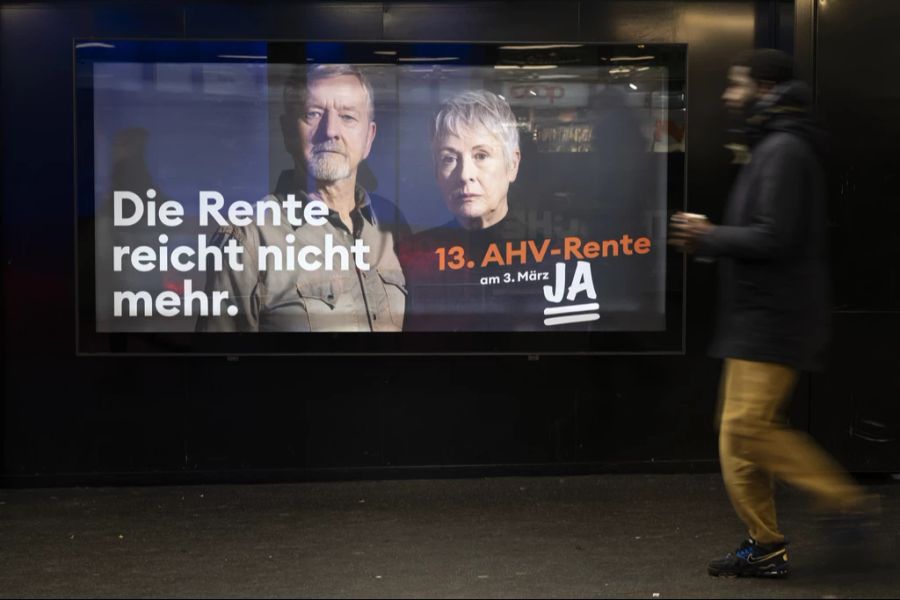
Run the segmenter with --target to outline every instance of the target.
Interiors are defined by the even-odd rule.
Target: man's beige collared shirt
[[[230,269],[226,259],[221,272],[207,272],[207,292],[218,291],[229,292],[228,302],[238,307],[238,315],[201,318],[197,326],[198,331],[225,332],[271,331],[276,332],[388,332],[402,330],[406,298],[406,283],[395,250],[395,232],[380,224],[367,193],[357,186],[356,195],[357,205],[352,214],[353,232],[342,222],[338,213],[330,209],[324,225],[302,224],[296,227],[287,222],[284,210],[280,225],[227,226],[219,229],[214,240],[222,248],[233,239],[243,248],[242,271]],[[266,256],[265,269],[259,269],[258,258],[262,246],[279,248],[285,260],[288,252],[296,253],[303,247],[313,246],[325,251],[327,236],[331,236],[331,245],[345,247],[349,255],[349,269],[341,270],[342,262],[337,256],[332,271],[324,270],[324,254],[310,257],[322,261],[322,267],[310,271],[298,268],[276,270],[274,256]],[[369,270],[360,269],[350,251],[357,239],[369,249],[363,255]],[[305,194],[297,194],[305,205],[311,199]],[[267,200],[282,200],[275,196],[267,196]]]

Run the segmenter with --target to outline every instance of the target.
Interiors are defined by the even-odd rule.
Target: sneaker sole
[[[716,577],[729,578],[748,577],[755,578],[778,579],[786,578],[789,574],[788,570],[784,569],[769,571],[752,571],[740,572],[720,571],[716,569],[708,569],[708,575]]]

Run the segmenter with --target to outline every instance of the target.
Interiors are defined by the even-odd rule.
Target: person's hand
[[[677,249],[683,252],[693,253],[700,238],[709,233],[714,227],[705,215],[701,215],[692,213],[678,212],[671,217],[669,238],[668,243]]]

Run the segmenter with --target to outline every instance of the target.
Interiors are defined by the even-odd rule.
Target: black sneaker
[[[779,578],[786,577],[789,572],[789,562],[785,542],[765,545],[759,544],[752,539],[748,539],[733,553],[729,553],[726,557],[712,561],[708,566],[708,573],[713,576]]]

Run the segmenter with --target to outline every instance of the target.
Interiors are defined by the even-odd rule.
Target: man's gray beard
[[[330,182],[335,182],[350,177],[351,171],[348,158],[342,155],[322,154],[313,154],[307,167],[309,174],[315,179],[319,181]]]

